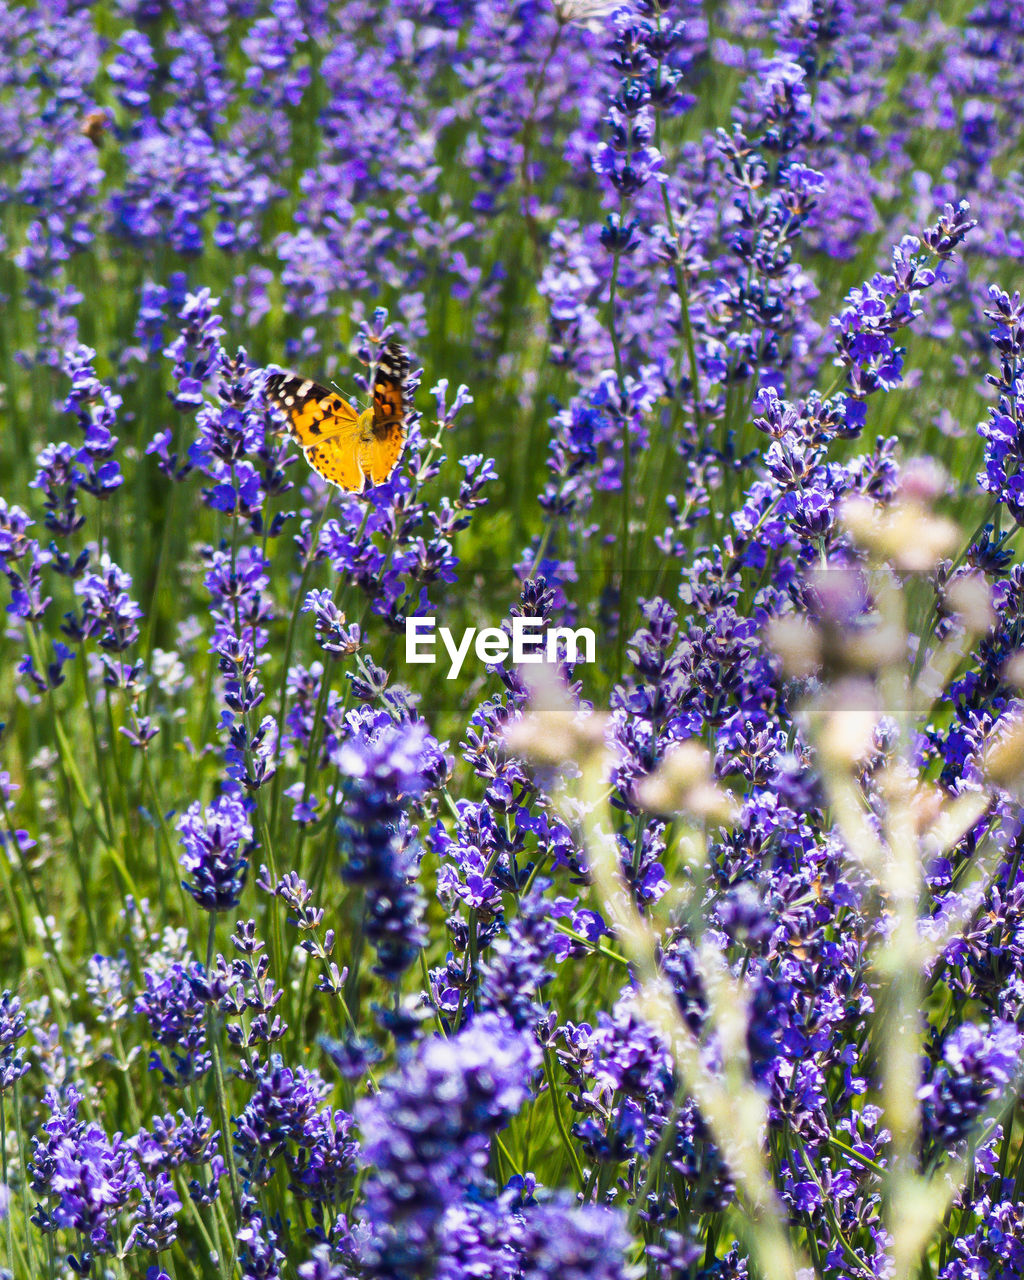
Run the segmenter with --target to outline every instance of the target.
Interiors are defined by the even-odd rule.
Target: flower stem
[[[238,1174],[235,1162],[231,1131],[231,1122],[226,1093],[220,1043],[220,1028],[212,1003],[208,1011],[208,1030],[214,1075],[215,1089],[222,1131],[222,1139],[236,1221],[240,1222],[240,1196]],[[211,912],[208,930],[206,953],[206,970],[208,975],[212,967],[215,941],[216,914]]]

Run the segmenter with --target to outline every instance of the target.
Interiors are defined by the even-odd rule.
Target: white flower
[[[601,25],[597,20],[605,17],[625,6],[621,0],[554,0],[554,11],[560,23],[572,23],[597,27]]]

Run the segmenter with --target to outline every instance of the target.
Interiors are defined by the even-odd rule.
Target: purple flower
[[[1021,380],[1024,375],[1024,305],[1018,292],[1012,296],[993,286],[989,291],[990,304],[984,314],[994,324],[989,337],[999,355],[1000,363],[999,373],[988,376],[987,381],[996,388],[998,398],[995,406],[989,411],[988,420],[977,428],[985,443],[985,470],[978,478],[981,486],[1005,505],[1018,524],[1024,519],[1024,495],[1021,491],[1024,439],[1020,425]]]
[[[278,1280],[286,1255],[278,1246],[281,1224],[279,1219],[268,1221],[265,1215],[252,1210],[245,1217],[237,1232],[237,1238],[240,1246],[239,1259],[243,1280]],[[255,1201],[248,1196],[246,1207],[251,1209]]]
[[[1017,1028],[1005,1022],[997,1021],[986,1031],[971,1023],[963,1023],[943,1042],[941,1058],[917,1094],[921,1101],[925,1141],[934,1155],[940,1155],[969,1133],[976,1118],[990,1102],[999,1102],[1018,1079],[1022,1038]]]
[[[88,1275],[91,1255],[112,1255],[118,1248],[118,1220],[137,1184],[129,1150],[119,1133],[110,1138],[98,1124],[77,1119],[82,1095],[69,1085],[64,1102],[52,1088],[43,1099],[51,1117],[42,1126],[42,1136],[33,1139],[32,1157],[28,1173],[33,1191],[41,1198],[32,1220],[45,1235],[64,1230],[77,1232],[87,1249],[75,1269]]]
[[[1024,1267],[1024,1211],[1018,1200],[1000,1200],[998,1191],[994,1190],[979,1199],[972,1207],[977,1225],[970,1231],[953,1240],[951,1248],[952,1256],[948,1264],[939,1274],[941,1280],[973,1280],[977,1277],[991,1277],[1016,1274]]]
[[[436,421],[439,427],[448,428],[452,427],[456,418],[464,407],[474,402],[467,386],[460,384],[451,405],[447,405],[447,394],[449,386],[449,379],[441,378],[429,393],[435,397],[437,406]]]
[[[535,1206],[525,1212],[517,1243],[521,1280],[627,1280],[631,1273],[627,1258],[629,1239],[621,1215],[613,1210],[591,1206],[579,1207],[568,1204],[553,1203]]]
[[[170,1175],[166,1173],[159,1173],[151,1184],[142,1180],[139,1186],[140,1198],[132,1213],[132,1223],[125,1242],[125,1252],[137,1246],[157,1254],[172,1247],[178,1237],[178,1218],[182,1205]]]
[[[543,988],[554,976],[549,966],[554,950],[555,928],[548,917],[549,905],[541,894],[546,884],[536,884],[533,897],[523,897],[519,904],[519,914],[508,926],[507,936],[496,938],[481,967],[479,1005],[482,1010],[493,1010],[504,1016],[519,1030],[527,1030],[536,1026],[545,1013],[539,999]]]
[[[159,1072],[168,1088],[183,1088],[204,1075],[211,1067],[211,1056],[207,1045],[206,1020],[207,995],[197,970],[176,962],[163,970],[146,970],[143,975],[145,987],[136,998],[134,1009],[146,1017],[153,1039],[167,1050],[170,1064],[155,1050],[150,1054],[150,1069]]]
[[[77,461],[81,468],[80,485],[88,492],[99,498],[105,498],[123,483],[120,467],[112,458],[117,441],[111,430],[122,402],[120,397],[98,380],[94,371],[95,352],[88,347],[80,346],[70,352],[65,359],[64,368],[72,383],[71,390],[64,406],[65,410],[76,415],[84,436],[84,447],[77,452]]]
[[[223,1162],[217,1153],[219,1134],[201,1106],[192,1116],[180,1109],[175,1115],[156,1116],[150,1123],[150,1129],[141,1129],[129,1142],[140,1165],[147,1175],[173,1171],[183,1167],[208,1165],[217,1172],[217,1176],[223,1173]]]
[[[223,335],[220,316],[214,310],[219,304],[219,300],[211,296],[209,289],[203,289],[195,294],[188,294],[179,315],[181,326],[179,335],[164,352],[174,360],[174,374],[180,389],[171,399],[177,407],[188,411],[202,404],[202,386],[219,368],[224,358],[220,340]]]
[[[892,249],[892,269],[890,273],[877,273],[871,280],[847,294],[844,309],[830,322],[836,338],[837,364],[846,368],[850,393],[856,399],[862,399],[880,388],[890,389],[901,384],[904,350],[894,345],[893,336],[921,315],[918,303],[921,294],[931,288],[940,277],[928,264],[932,255],[943,261],[950,257],[977,222],[968,216],[968,204],[962,200],[955,211],[948,205],[936,225],[925,229],[922,236],[929,253],[921,253],[921,240],[907,235]]]
[[[437,763],[438,749],[422,721],[396,724],[383,714],[342,743],[335,763],[353,785],[347,812],[339,827],[339,841],[346,858],[341,873],[346,882],[363,886],[366,894],[365,934],[377,951],[375,971],[391,983],[399,980],[427,939],[422,920],[422,896],[414,881],[419,859],[410,829],[402,823],[405,804],[422,794]]]
[[[66,614],[65,633],[77,640],[95,639],[101,649],[111,653],[123,653],[138,640],[139,632],[138,622],[143,616],[141,608],[131,595],[132,583],[131,577],[105,556],[99,564],[98,571],[85,574],[75,582],[75,594],[81,603],[80,614]]]
[[[47,446],[37,457],[37,473],[30,483],[33,488],[40,489],[44,496],[45,524],[48,529],[60,537],[68,537],[84,525],[85,518],[78,509],[77,491],[81,483],[81,472],[75,467],[76,453],[68,443]]]
[[[345,657],[357,651],[361,643],[361,635],[358,623],[345,628],[345,617],[335,605],[330,592],[323,590],[315,590],[308,593],[301,607],[302,612],[314,612],[316,641],[325,652]]]
[[[310,1206],[315,1220],[322,1223],[351,1192],[355,1179],[359,1145],[352,1136],[353,1117],[339,1108],[324,1107],[307,1119],[295,1150],[289,1159],[290,1189]]]
[[[500,1131],[528,1097],[531,1077],[539,1056],[536,1045],[498,1018],[483,1015],[451,1039],[430,1038],[399,1072],[383,1082],[381,1094],[357,1108],[357,1119],[364,1137],[364,1160],[372,1168],[366,1186],[366,1206],[374,1234],[367,1261],[368,1274],[381,1277],[429,1275],[438,1244],[437,1232],[446,1206],[462,1197],[467,1187],[483,1175],[491,1135]]]
[[[177,829],[185,850],[179,861],[191,879],[181,882],[202,909],[212,912],[233,910],[238,904],[244,884],[249,858],[254,847],[252,829],[244,806],[232,796],[221,796],[207,809],[195,802],[178,821]]]
[[[29,1069],[22,1050],[17,1047],[17,1042],[24,1037],[27,1028],[18,998],[5,989],[0,996],[0,1097],[8,1091]]]
[[[285,1066],[281,1057],[275,1054],[266,1065],[256,1070],[252,1095],[238,1120],[234,1135],[234,1146],[240,1174],[247,1183],[257,1186],[265,1185],[274,1175],[274,1167],[270,1162],[291,1151],[293,1147],[312,1146],[313,1135],[311,1126],[326,1092],[326,1085],[318,1073],[301,1068],[294,1069]]]
[[[657,176],[664,162],[664,156],[654,147],[645,145],[637,147],[624,156],[616,145],[606,145],[598,148],[593,160],[594,171],[608,178],[615,189],[626,199],[635,196],[653,177]]]

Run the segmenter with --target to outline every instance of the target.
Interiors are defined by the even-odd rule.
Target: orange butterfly
[[[405,383],[409,368],[408,355],[398,343],[388,342],[381,354],[374,379],[372,407],[359,412],[339,395],[316,382],[288,372],[274,373],[266,380],[264,394],[270,406],[284,415],[290,431],[313,470],[328,482],[347,492],[362,493],[367,484],[380,485],[391,476],[402,454],[406,436],[406,416]]]

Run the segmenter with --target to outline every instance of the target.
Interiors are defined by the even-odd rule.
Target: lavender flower
[[[349,656],[360,648],[360,629],[358,624],[345,628],[345,615],[340,612],[327,591],[311,591],[302,604],[302,612],[314,612],[316,640],[324,651],[339,656]]]
[[[22,1050],[17,1047],[17,1042],[24,1037],[27,1029],[26,1022],[21,1010],[20,1000],[5,989],[0,997],[0,1095],[4,1094],[30,1069]]]
[[[119,1133],[110,1139],[100,1126],[77,1119],[82,1096],[71,1086],[64,1101],[51,1089],[44,1098],[51,1118],[43,1125],[43,1135],[34,1139],[29,1178],[33,1190],[41,1199],[32,1220],[45,1235],[64,1230],[76,1231],[87,1247],[74,1269],[88,1275],[93,1255],[104,1256],[117,1252],[118,1215],[126,1208],[136,1181],[126,1145]]]
[[[428,774],[435,765],[437,749],[421,721],[400,725],[381,714],[341,745],[336,764],[353,783],[352,798],[338,835],[345,858],[341,874],[348,883],[364,886],[366,897],[365,935],[377,951],[376,971],[389,982],[397,982],[414,960],[426,937],[422,921],[422,898],[415,884],[416,854],[408,827],[402,827],[403,799],[414,800],[426,790]]]
[[[534,1207],[526,1214],[520,1238],[517,1242],[520,1253],[520,1273],[525,1280],[555,1280],[559,1276],[569,1280],[623,1280],[631,1274],[626,1259],[628,1240],[621,1218],[615,1212],[593,1207],[578,1208],[574,1206],[551,1204]]]
[[[270,1161],[280,1156],[294,1144],[309,1147],[312,1143],[312,1122],[326,1091],[324,1083],[317,1073],[301,1069],[294,1071],[284,1065],[280,1055],[274,1055],[266,1066],[257,1070],[253,1083],[253,1093],[238,1121],[234,1136],[235,1152],[241,1174],[247,1183],[257,1186],[267,1183],[273,1175],[274,1168]]]
[[[196,973],[177,961],[164,972],[147,970],[144,974],[145,989],[135,998],[135,1011],[146,1016],[153,1039],[167,1050],[171,1065],[155,1050],[150,1057],[151,1069],[158,1071],[167,1086],[181,1088],[202,1077],[211,1067],[206,1028],[206,992]]]
[[[0,998],[0,1119],[11,1186],[0,1193],[17,1267],[166,1278],[208,1257],[246,1277],[561,1280],[771,1275],[1001,1277],[1024,1272],[1017,1062],[1024,1015],[1024,843],[1019,820],[1024,635],[1022,365],[1020,129],[1024,43],[1015,6],[992,0],[936,11],[825,0],[746,4],[393,0],[386,23],[367,1],[119,0],[113,17],[93,5],[8,5],[0,38],[0,254],[3,260],[0,564],[9,587],[0,818],[5,992]],[[386,483],[361,496],[327,491],[264,402],[265,361],[281,361],[367,400],[381,347],[395,336],[423,363],[405,387],[403,456]],[[529,710],[531,668],[491,664],[448,683],[401,659],[406,617],[427,612],[452,629],[496,623],[502,593],[517,616],[598,633],[599,663],[559,664],[551,688],[602,728],[569,759],[556,734],[537,777],[510,752],[510,726],[552,727]],[[231,911],[230,948],[199,965],[169,870],[180,854],[184,887],[212,926]],[[927,1241],[904,1201],[911,1175],[950,1208]]]
[[[181,858],[181,864],[193,879],[182,882],[185,888],[205,911],[226,911],[234,909],[238,904],[244,884],[249,858],[254,847],[252,829],[242,803],[229,796],[223,796],[205,810],[198,804],[193,804],[179,820],[177,827],[185,852]]]
[[[976,1117],[989,1102],[998,1102],[1012,1086],[1017,1076],[1021,1043],[1020,1033],[1008,1023],[996,1022],[988,1032],[969,1023],[961,1025],[942,1045],[942,1059],[918,1092],[923,1105],[925,1139],[933,1153],[945,1151],[968,1133]]]
[[[400,1073],[390,1078],[378,1098],[362,1107],[356,1115],[364,1137],[364,1158],[373,1171],[366,1185],[366,1206],[375,1232],[366,1262],[369,1274],[376,1276],[429,1276],[438,1245],[437,1232],[445,1207],[463,1194],[463,1187],[481,1177],[491,1134],[500,1131],[528,1096],[530,1075],[537,1062],[537,1048],[497,1018],[483,1015],[451,1040],[429,1039]],[[444,1081],[443,1097],[437,1090]]]

